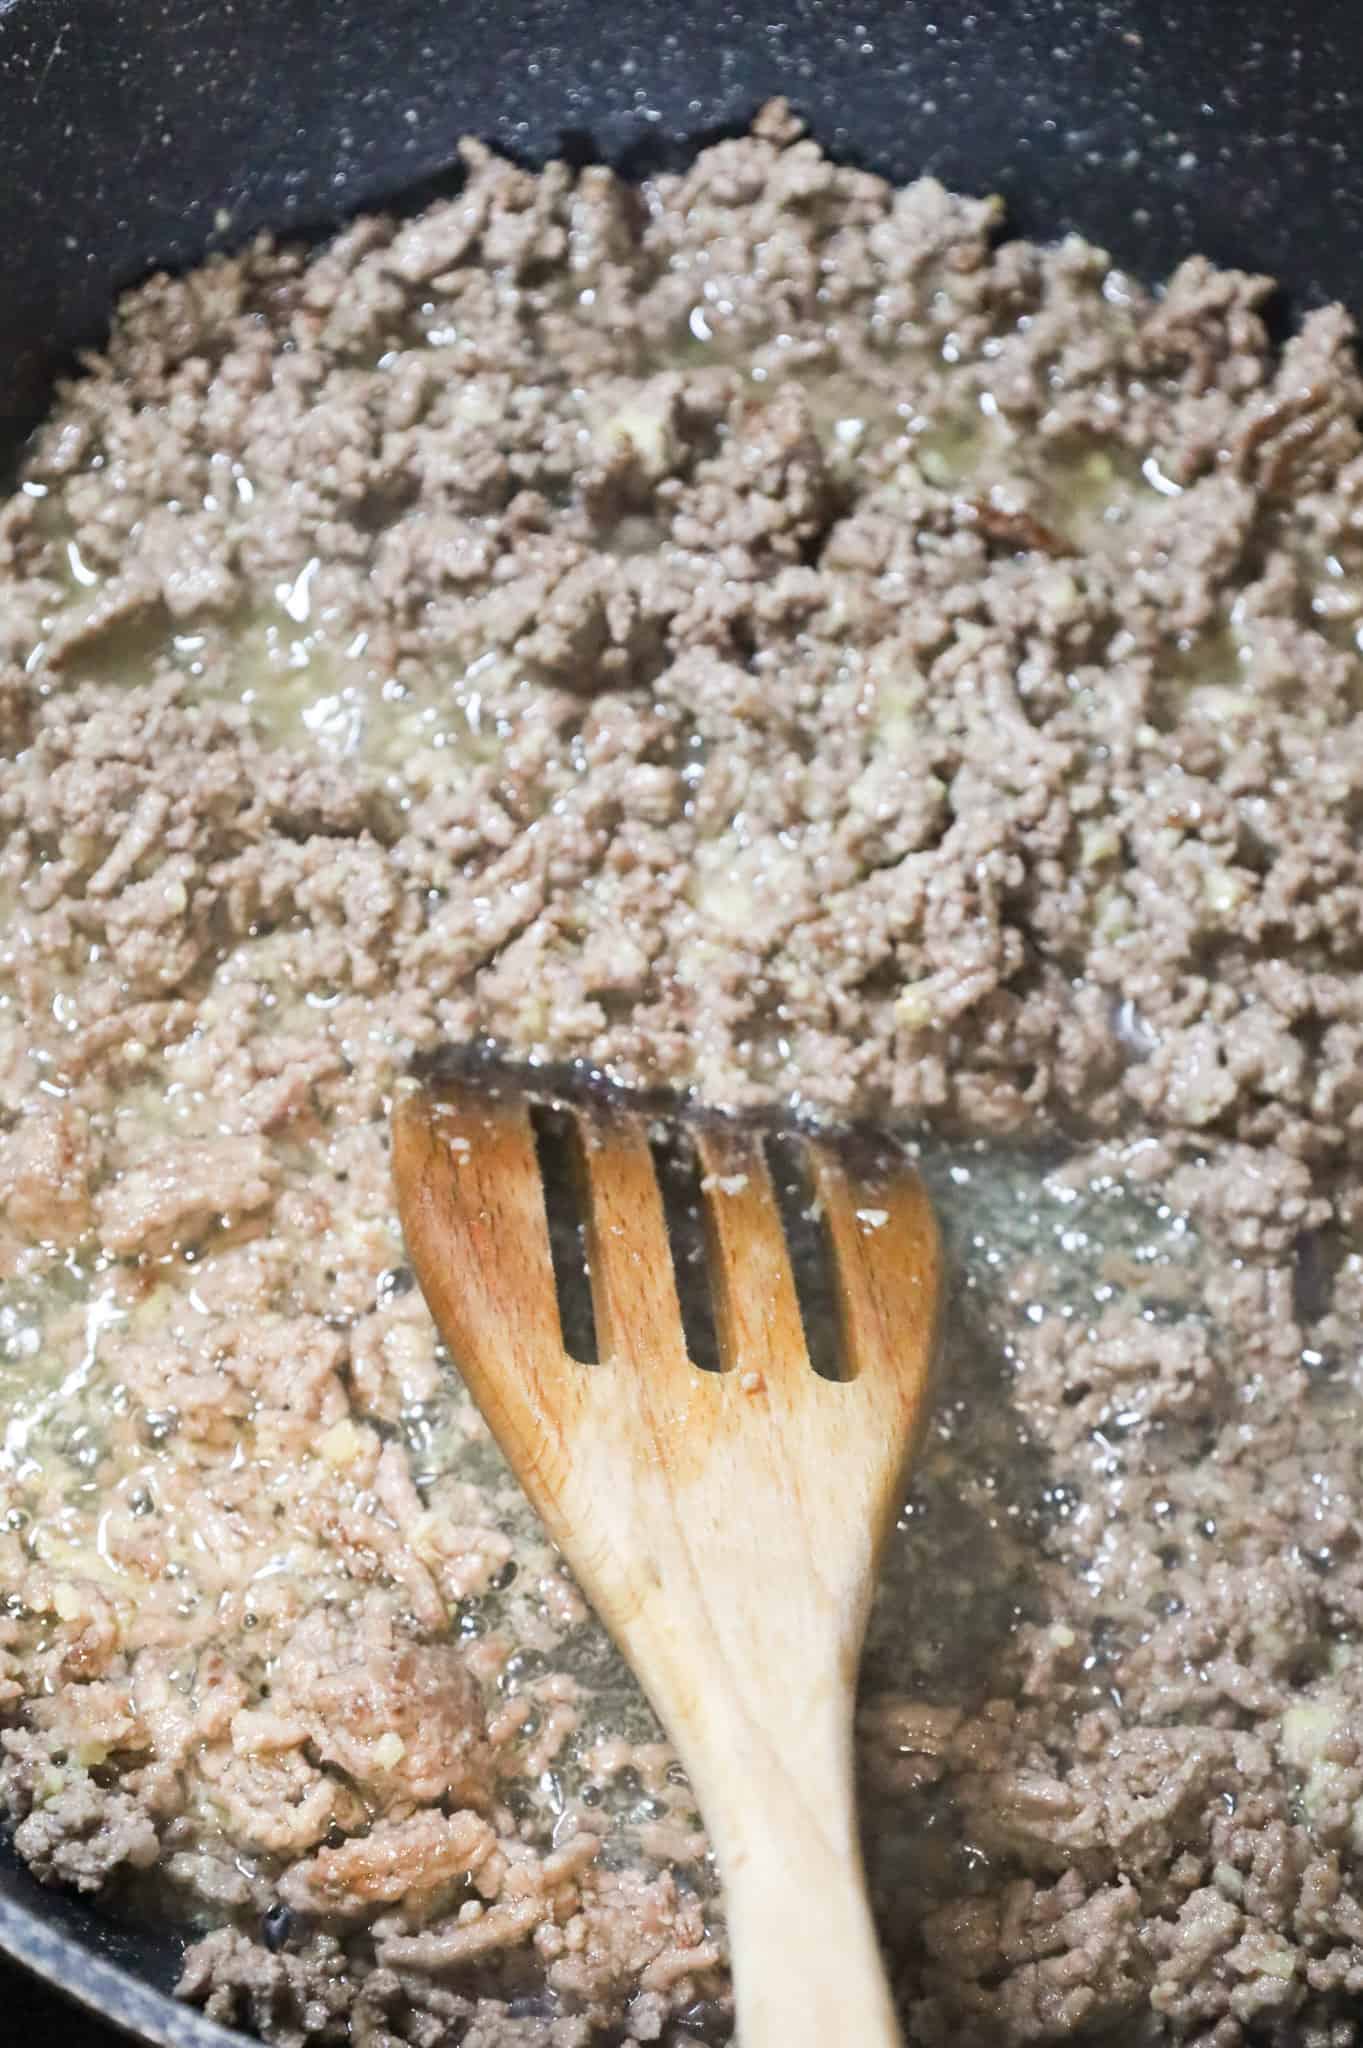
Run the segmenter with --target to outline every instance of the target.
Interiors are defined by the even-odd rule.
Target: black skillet
[[[927,170],[968,192],[1001,191],[1018,226],[1047,237],[1073,227],[1104,243],[1127,269],[1157,278],[1189,251],[1280,276],[1297,306],[1332,297],[1363,305],[1363,42],[1356,0],[1234,0],[790,0],[451,0],[0,0],[0,464],[12,453],[65,352],[100,335],[114,292],[158,264],[184,265],[261,227],[312,234],[359,207],[445,190],[456,138],[472,130],[522,157],[604,157],[634,175],[683,160],[701,138],[740,131],[764,96],[786,92],[830,150],[902,179]],[[233,2037],[168,2000],[181,1944],[166,1928],[116,1927],[72,1898],[39,1890],[0,1843],[0,1950],[153,2043],[225,2048]],[[20,2039],[17,2002],[0,2011],[0,2040]],[[64,2020],[47,2037],[74,2043],[77,2023]]]

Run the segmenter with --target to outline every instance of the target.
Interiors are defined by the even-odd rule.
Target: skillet
[[[1158,278],[1190,251],[1281,277],[1288,292],[1281,315],[1332,297],[1363,308],[1363,47],[1353,0],[1194,0],[963,0],[695,0],[680,9],[661,0],[383,0],[0,0],[0,474],[41,409],[53,375],[76,347],[99,339],[115,292],[158,265],[184,266],[263,227],[312,236],[364,206],[417,203],[451,187],[455,140],[471,130],[524,160],[605,158],[633,176],[685,161],[701,142],[742,130],[763,98],[784,91],[830,151],[901,180],[927,170],[966,192],[1002,192],[1014,227],[1045,238],[1074,228],[1104,243],[1126,269]],[[181,1946],[169,1929],[112,1924],[73,1898],[39,1889],[0,1841],[0,1950],[159,2048],[227,2048],[238,2039],[169,1999]]]

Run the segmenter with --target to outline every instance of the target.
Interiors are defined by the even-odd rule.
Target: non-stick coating
[[[1074,227],[1103,242],[1126,268],[1156,278],[1190,251],[1281,276],[1293,299],[1363,301],[1363,47],[1354,0],[1120,0],[848,0],[726,5],[714,0],[198,0],[0,0],[0,461],[34,415],[55,365],[76,345],[99,337],[114,291],[159,264],[182,265],[264,227],[311,232],[358,208],[442,185],[458,135],[472,130],[533,161],[555,152],[603,156],[635,173],[684,158],[699,137],[740,129],[764,96],[786,92],[829,149],[901,179],[928,170],[966,191],[1001,191],[1021,228],[1047,236]],[[74,1901],[41,1893],[0,1849],[0,1945],[151,2039],[206,2048],[228,2037],[146,1987],[172,1981],[177,1949],[165,1932],[111,1927]]]

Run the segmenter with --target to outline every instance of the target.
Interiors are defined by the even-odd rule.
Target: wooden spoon
[[[725,1886],[741,2048],[892,2048],[901,2038],[870,1915],[856,1823],[851,1740],[855,1680],[879,1547],[898,1505],[904,1460],[924,1418],[939,1290],[939,1240],[927,1196],[903,1162],[868,1180],[832,1143],[810,1142],[808,1157],[835,1260],[847,1378],[832,1382],[812,1370],[776,1199],[758,1137],[735,1127],[701,1132],[710,1278],[724,1371],[698,1371],[687,1355],[663,1205],[644,1119],[617,1112],[580,1117],[592,1296],[602,1364],[580,1365],[564,1351],[535,1137],[524,1100],[465,1084],[404,1092],[394,1111],[394,1165],[400,1215],[414,1269],[452,1354],[510,1465],[651,1699],[691,1777]]]

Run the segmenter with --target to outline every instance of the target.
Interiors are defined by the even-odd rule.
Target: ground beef
[[[121,1865],[145,1869],[154,1863],[161,1849],[156,1830],[138,1801],[126,1794],[100,1792],[87,1779],[45,1800],[42,1808],[20,1823],[13,1836],[16,1849],[42,1881],[70,1884],[81,1891],[98,1891]]]
[[[90,1187],[98,1156],[92,1146],[87,1113],[64,1101],[35,1111],[0,1139],[0,1200],[5,1226],[27,1240],[63,1246],[77,1242],[88,1230],[92,1221]]]
[[[457,1648],[447,1643],[414,1644],[396,1631],[390,1610],[364,1613],[356,1629],[321,1611],[305,1617],[280,1654],[271,1691],[270,1715],[294,1720],[323,1761],[344,1772],[376,1805],[484,1801],[491,1773],[481,1695]]]
[[[104,1246],[116,1254],[159,1254],[196,1241],[215,1218],[250,1214],[268,1205],[273,1191],[273,1164],[268,1146],[256,1138],[223,1139],[213,1143],[173,1142],[161,1147],[142,1163],[132,1164],[107,1187],[97,1205],[95,1222]]]
[[[20,1817],[13,1837],[19,1853],[43,1882],[67,1884],[86,1892],[98,1892],[121,1866],[146,1869],[155,1863],[161,1850],[157,1830],[141,1802],[127,1793],[97,1786],[83,1768],[69,1769],[64,1755],[55,1760],[44,1743],[12,1730],[0,1737],[0,1788],[10,1814]]]
[[[0,519],[0,1796],[37,1875],[198,1918],[183,1994],[272,2040],[544,2048],[730,2037],[722,1914],[686,1779],[514,1488],[439,1348],[395,1230],[385,1128],[413,1055],[474,1036],[723,1102],[890,1120],[918,1147],[957,1271],[938,1409],[888,1552],[864,1676],[859,1745],[873,1899],[910,2039],[973,2048],[1075,2040],[1345,2048],[1363,2001],[1363,1548],[1359,1542],[1363,1167],[1363,387],[1340,309],[1315,311],[1280,351],[1263,324],[1269,282],[1192,260],[1152,292],[1087,244],[1000,241],[997,205],[832,164],[778,104],[753,130],[634,190],[599,168],[531,173],[467,144],[465,189],[412,220],[363,219],[317,251],[257,244],[123,299],[106,349],[61,391]]]

